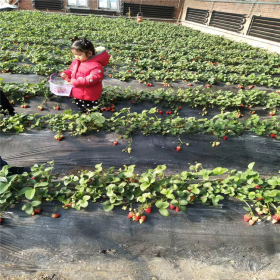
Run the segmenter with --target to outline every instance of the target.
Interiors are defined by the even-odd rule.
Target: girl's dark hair
[[[70,48],[72,51],[73,49],[75,50],[83,52],[87,54],[90,51],[92,51],[93,55],[95,55],[95,50],[93,44],[88,40],[86,38],[80,39],[77,37],[75,37],[70,39],[72,42],[72,44]]]

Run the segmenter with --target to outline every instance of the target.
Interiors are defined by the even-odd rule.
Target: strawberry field
[[[10,175],[6,165],[0,172],[0,192],[1,222],[3,227],[11,225],[7,213],[15,205],[20,205],[21,215],[42,216],[45,208],[50,211],[44,215],[63,219],[69,210],[87,211],[94,203],[101,204],[105,215],[113,210],[125,214],[139,226],[151,226],[153,215],[159,215],[158,224],[167,216],[185,215],[200,207],[204,209],[222,208],[229,203],[240,207],[235,216],[249,230],[248,224],[258,228],[264,226],[277,232],[277,224],[280,219],[280,178],[278,173],[280,126],[278,111],[280,104],[280,55],[229,40],[223,37],[205,34],[179,25],[148,21],[140,23],[126,18],[109,18],[78,15],[26,12],[1,12],[0,17],[0,29],[2,37],[0,44],[0,86],[14,106],[17,114],[13,116],[0,115],[0,128],[1,132],[0,155],[12,165],[24,162],[32,170],[19,175]],[[50,92],[48,83],[50,75],[66,69],[73,60],[69,47],[73,36],[86,37],[97,46],[104,46],[111,56],[110,63],[105,69],[104,91],[100,100],[101,112],[94,112],[88,115],[79,113],[68,97],[56,97]]]

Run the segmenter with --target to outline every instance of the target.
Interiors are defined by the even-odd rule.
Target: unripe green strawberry
[[[255,221],[251,219],[250,221],[249,219],[249,225],[251,226],[255,224]]]

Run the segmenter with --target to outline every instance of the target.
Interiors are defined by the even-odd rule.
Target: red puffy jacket
[[[81,62],[76,59],[75,58],[69,68],[65,71],[61,72],[61,74],[64,73],[68,76],[68,81],[72,83],[73,86],[71,94],[73,97],[82,100],[95,101],[99,99],[101,95],[102,91],[102,82],[104,75],[103,67],[107,65],[109,61],[110,57],[106,50],[102,47],[100,52],[99,52],[94,56],[90,58],[85,62]]]

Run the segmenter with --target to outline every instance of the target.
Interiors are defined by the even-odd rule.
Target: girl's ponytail
[[[71,50],[72,49],[73,49],[86,53],[88,53],[90,50],[94,56],[95,54],[95,50],[93,45],[91,41],[87,40],[85,37],[82,39],[77,38],[79,37],[75,37],[70,39],[72,42]]]
[[[73,43],[76,41],[80,40],[76,35],[75,37],[68,39]]]

